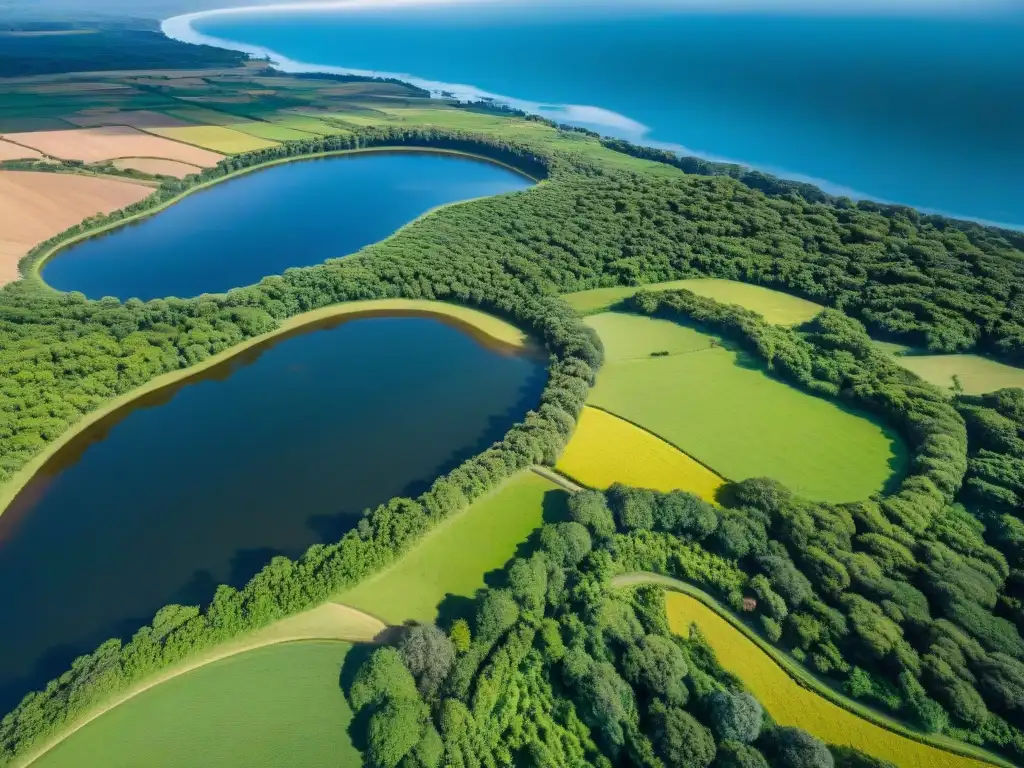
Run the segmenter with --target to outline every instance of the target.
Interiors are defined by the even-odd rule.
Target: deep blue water
[[[623,4],[618,8],[591,3],[568,6],[563,3],[550,6],[511,4],[399,7],[365,10],[236,14],[201,18],[193,24],[197,32],[275,51],[295,61],[418,76],[523,100],[550,115],[589,124],[604,133],[683,146],[691,153],[743,162],[781,175],[819,181],[828,191],[866,196],[981,220],[1024,226],[1024,11],[922,15],[709,14]],[[601,107],[611,115],[560,105]]]
[[[148,299],[172,296],[189,297],[248,285],[292,267],[308,266],[348,254],[384,238],[429,209],[446,203],[523,189],[533,182],[502,166],[465,157],[417,152],[375,152],[284,164],[238,177],[194,194],[151,217],[80,244],[61,253],[43,267],[43,279],[59,290],[80,291],[92,299],[107,296]]]
[[[358,521],[361,511],[399,495],[418,495],[439,475],[490,445],[537,402],[546,374],[540,359],[491,346],[463,329],[422,315],[337,320],[268,342],[194,378],[147,396],[81,434],[51,460],[0,518],[0,609],[5,629],[0,634],[0,713],[10,710],[24,694],[64,671],[73,658],[113,636],[128,636],[166,603],[207,603],[220,582],[240,586],[276,553],[294,557],[316,542],[334,542]]]

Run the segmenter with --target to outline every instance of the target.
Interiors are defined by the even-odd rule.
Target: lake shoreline
[[[67,292],[50,285],[43,276],[42,271],[46,265],[72,247],[106,234],[118,231],[127,225],[144,221],[168,209],[196,193],[216,187],[223,183],[260,171],[291,163],[365,154],[419,154],[461,157],[494,165],[510,171],[537,184],[542,181],[517,168],[482,155],[456,150],[425,147],[381,146],[323,152],[279,158],[255,165],[245,167],[188,188],[176,196],[153,208],[148,208],[128,217],[94,227],[61,240],[43,251],[36,253],[31,252],[19,260],[18,267],[23,279],[44,290],[61,294]],[[435,206],[417,216],[374,244],[389,239],[426,216],[448,206],[469,202],[477,198],[467,198]],[[339,258],[357,253],[353,252],[326,258]],[[227,292],[208,292],[208,295],[222,295]]]
[[[452,325],[478,342],[495,349],[522,354],[533,354],[537,348],[527,335],[511,324],[495,316],[461,305],[439,301],[394,298],[339,303],[289,317],[274,330],[243,341],[194,365],[164,373],[83,415],[27,463],[0,488],[0,517],[9,510],[21,492],[45,466],[78,436],[94,425],[124,409],[130,408],[136,401],[166,388],[181,384],[258,347],[282,340],[289,335],[310,331],[310,326],[336,320],[355,320],[365,317],[388,317],[414,316],[435,318]]]

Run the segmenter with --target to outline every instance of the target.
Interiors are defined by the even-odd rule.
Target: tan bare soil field
[[[76,159],[88,163],[127,157],[150,157],[168,159],[205,167],[214,165],[223,157],[216,153],[143,133],[131,127],[116,125],[63,131],[48,131],[6,134],[5,138],[20,144],[34,148],[46,154],[64,159]]]
[[[121,170],[132,169],[147,173],[171,176],[182,178],[188,175],[200,172],[202,168],[177,161],[152,158],[123,158],[114,161],[113,165]]]
[[[80,112],[65,119],[81,127],[94,127],[120,125],[133,127],[144,130],[149,128],[162,127],[188,127],[192,124],[178,118],[165,114],[148,110],[114,110],[99,112],[101,111]]]
[[[20,146],[6,141],[0,140],[0,161],[24,159],[37,159],[42,157],[42,154],[36,150]]]
[[[32,247],[88,217],[101,212],[108,213],[142,199],[152,192],[152,188],[126,181],[76,175],[19,171],[0,171],[0,285],[16,280],[18,276],[17,263]]]

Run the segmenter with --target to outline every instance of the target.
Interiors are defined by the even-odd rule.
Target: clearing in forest
[[[822,305],[776,290],[757,285],[717,278],[695,278],[650,284],[642,286],[619,286],[595,289],[566,294],[562,297],[581,314],[593,314],[606,311],[615,304],[641,290],[661,290],[684,289],[725,304],[734,304],[761,314],[767,322],[780,325],[793,326],[806,322],[823,310]]]
[[[871,755],[890,761],[901,768],[991,768],[990,764],[924,744],[890,731],[848,711],[800,685],[761,648],[713,610],[691,596],[672,591],[666,591],[666,604],[669,626],[674,633],[688,636],[691,624],[696,624],[726,670],[738,676],[779,725],[799,727],[831,744],[853,746]]]
[[[900,365],[914,373],[921,378],[947,391],[952,388],[956,377],[965,394],[972,395],[983,394],[1005,388],[1024,387],[1024,369],[1012,366],[977,355],[967,354],[934,355],[896,354],[893,359]],[[899,348],[894,345],[887,345],[886,351]]]
[[[67,160],[78,160],[89,163],[125,157],[147,157],[168,159],[204,167],[213,166],[221,159],[221,155],[199,148],[144,133],[129,126],[116,125],[68,130],[5,134],[5,138],[13,142],[36,149],[45,154]],[[160,129],[165,130],[192,130],[188,129]]]
[[[587,324],[596,329],[604,342],[608,359],[587,402],[642,426],[732,481],[762,476],[774,477],[799,494],[815,500],[837,502],[861,500],[886,488],[892,479],[902,473],[906,460],[906,449],[895,433],[864,416],[850,411],[833,402],[803,392],[769,376],[758,362],[725,346],[717,338],[669,321],[622,313],[605,313],[587,318]]]
[[[576,431],[555,467],[565,475],[582,484],[594,488],[605,489],[615,482],[661,491],[681,490],[690,492],[708,501],[714,501],[717,490],[725,483],[723,479],[675,447],[647,431],[605,411],[586,406],[581,414]]]
[[[439,605],[448,595],[467,599],[485,585],[484,574],[501,567],[516,554],[517,548],[528,539],[530,533],[544,522],[564,516],[563,508],[567,494],[550,481],[530,471],[522,471],[495,491],[437,527],[392,567],[334,598],[338,602],[377,616],[392,624],[398,624],[410,619],[421,621],[435,621]]]
[[[335,641],[306,641],[264,647],[218,661],[150,689],[77,731],[33,764],[39,768],[174,768],[203,765],[221,768],[315,768],[361,764],[361,757],[348,738],[348,727],[352,716],[338,679],[351,645]]]
[[[0,285],[18,279],[17,263],[35,245],[97,213],[109,213],[147,197],[153,190],[149,187],[123,180],[80,175],[16,171],[0,171]]]

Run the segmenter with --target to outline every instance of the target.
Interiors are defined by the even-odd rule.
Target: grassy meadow
[[[766,287],[718,278],[696,278],[657,283],[641,286],[618,286],[588,290],[563,295],[564,299],[580,313],[586,315],[604,312],[617,303],[641,290],[661,290],[684,289],[725,304],[734,304],[759,313],[770,323],[791,326],[798,325],[811,319],[823,309],[822,305]]]
[[[977,395],[995,391],[1003,388],[1024,387],[1024,369],[1019,368],[973,354],[923,355],[900,353],[898,347],[894,346],[882,350],[892,353],[894,348],[898,351],[893,358],[902,366],[923,379],[945,390],[951,390],[956,376],[965,394]]]
[[[170,139],[224,154],[235,154],[275,146],[276,142],[256,137],[225,127],[214,125],[158,128],[150,128],[149,132]]]
[[[647,429],[732,481],[769,475],[810,499],[839,502],[863,499],[885,488],[891,477],[902,472],[906,459],[906,448],[896,436],[868,418],[846,411],[835,403],[806,394],[775,379],[741,355],[720,345],[713,337],[668,321],[618,313],[605,313],[586,318],[605,342],[607,361],[587,402]],[[651,357],[652,352],[670,352],[667,356]]]
[[[478,501],[465,511],[440,525],[391,568],[336,596],[335,601],[377,616],[392,624],[399,624],[407,620],[432,621],[436,618],[439,605],[449,596],[468,598],[485,585],[484,574],[501,567],[516,554],[517,547],[528,539],[532,531],[548,519],[563,516],[566,493],[551,482],[530,471],[525,471],[512,478],[492,494]]]
[[[691,625],[695,623],[716,653],[724,668],[739,677],[779,725],[800,727],[828,743],[853,746],[871,755],[890,761],[901,768],[982,768],[990,765],[972,758],[955,754],[910,739],[881,727],[842,708],[800,685],[753,641],[710,608],[691,596],[667,590],[666,603],[669,624],[672,631],[687,636]]]
[[[166,682],[143,693],[83,727],[33,764],[39,768],[234,768],[320,768],[328,765],[344,768],[362,765],[361,755],[350,743],[347,729],[352,716],[339,684],[340,671],[351,646],[340,642],[312,641],[269,646],[225,659]]]
[[[588,406],[582,413],[573,437],[560,458],[556,467],[561,473],[583,485],[604,490],[615,482],[661,491],[684,490],[714,502],[716,492],[724,483],[723,479],[681,451],[652,434],[616,416]]]

